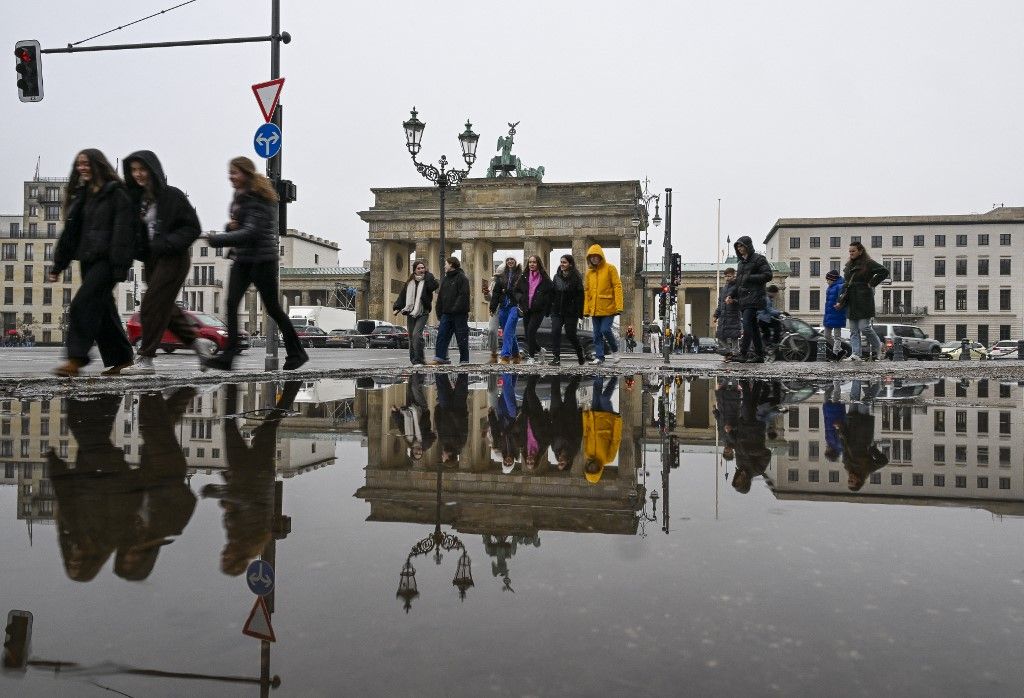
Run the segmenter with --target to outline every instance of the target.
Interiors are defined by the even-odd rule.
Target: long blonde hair
[[[277,202],[279,198],[270,180],[262,174],[256,171],[255,165],[252,160],[244,156],[240,156],[233,158],[228,165],[237,169],[245,175],[248,183],[247,190],[254,195],[265,200],[273,202]]]

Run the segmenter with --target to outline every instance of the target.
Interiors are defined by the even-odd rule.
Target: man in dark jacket
[[[437,402],[434,413],[435,426],[442,464],[456,464],[468,440],[469,428],[468,393],[469,378],[467,373],[458,373],[455,377],[455,386],[451,383],[449,374],[439,374],[437,381]]]
[[[737,425],[735,446],[736,462],[732,484],[736,491],[745,494],[749,492],[753,478],[764,475],[771,461],[771,451],[766,447],[767,422],[758,416],[759,408],[770,399],[766,394],[768,385],[762,381],[754,380],[746,380],[741,383],[742,394],[739,419]]]
[[[726,297],[726,304],[737,303],[741,313],[743,332],[740,349],[740,357],[735,360],[742,362],[759,363],[764,362],[764,348],[757,322],[757,313],[766,307],[766,297],[765,286],[772,278],[773,274],[770,265],[764,256],[754,251],[750,236],[742,236],[733,244],[738,258],[735,289]],[[748,354],[752,340],[754,345],[754,354]]]
[[[128,375],[150,375],[155,373],[153,362],[165,331],[169,329],[186,345],[191,347],[202,359],[212,357],[215,348],[211,341],[199,338],[190,319],[176,303],[181,288],[191,268],[190,248],[201,232],[197,214],[182,190],[168,185],[159,159],[152,151],[142,150],[130,154],[123,162],[125,182],[136,215],[136,257],[144,261],[146,290],[141,303],[140,315],[142,334],[135,364],[121,371]]]
[[[454,333],[460,354],[460,364],[469,364],[468,316],[470,305],[469,297],[470,293],[469,281],[462,269],[460,261],[454,257],[449,257],[445,264],[445,275],[440,284],[436,304],[436,311],[439,321],[434,365],[447,365],[451,363],[448,357],[449,344]]]
[[[582,416],[578,405],[577,394],[580,377],[574,374],[568,378],[568,386],[563,393],[560,373],[552,378],[550,412],[553,436],[551,442],[551,448],[554,454],[557,470],[562,471],[570,469],[581,447],[583,437]]]
[[[727,360],[732,358],[739,352],[739,341],[742,331],[742,323],[740,310],[737,303],[727,303],[726,300],[735,290],[736,270],[731,267],[724,270],[724,284],[720,290],[717,307],[713,315],[714,320],[717,325],[716,336]]]

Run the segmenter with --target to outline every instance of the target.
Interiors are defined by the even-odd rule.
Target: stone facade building
[[[813,324],[821,324],[825,286],[824,274],[846,264],[850,242],[861,241],[872,257],[890,269],[891,279],[875,291],[877,322],[914,323],[939,341],[967,338],[987,346],[1001,339],[1016,339],[1024,336],[1024,277],[1016,243],[1024,239],[1024,208],[998,207],[985,214],[927,216],[779,219],[765,238],[769,260],[789,263],[790,272],[783,296],[785,310]]]

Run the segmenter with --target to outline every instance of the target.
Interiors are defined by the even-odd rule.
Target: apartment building
[[[965,215],[779,219],[764,240],[769,260],[789,263],[790,273],[785,283],[782,305],[788,312],[814,325],[821,322],[826,284],[824,276],[831,268],[841,270],[848,258],[848,244],[859,241],[868,249],[870,255],[889,269],[892,277],[875,291],[877,321],[915,324],[939,341],[967,338],[988,345],[998,340],[1024,338],[1024,262],[1017,253],[1020,242],[1024,241],[1024,207],[998,207],[987,213]]]

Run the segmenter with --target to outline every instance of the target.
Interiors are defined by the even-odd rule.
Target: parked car
[[[902,337],[905,358],[912,358],[930,360],[941,358],[942,349],[938,341],[930,338],[918,326],[902,324],[881,324],[875,323],[873,327],[883,343],[883,351],[886,358],[892,358],[895,337]]]
[[[783,360],[808,361],[816,361],[818,353],[818,345],[822,344],[825,348],[827,355],[831,353],[831,348],[825,345],[826,340],[823,334],[807,323],[792,316],[784,316],[778,319],[783,324],[782,343],[776,357]],[[852,352],[849,340],[841,338],[841,355],[837,358],[847,358]]]
[[[321,348],[326,346],[328,335],[326,331],[319,327],[308,325],[295,327],[299,339],[302,346],[309,348]]]
[[[537,339],[540,346],[550,355],[551,349],[551,317],[545,317],[538,328]],[[594,342],[592,330],[581,330],[577,332],[578,338],[584,351],[584,357],[590,359],[593,355],[593,346]],[[516,334],[518,342],[522,351],[526,351],[525,326],[522,318],[520,318]],[[561,337],[560,355],[565,356],[573,356],[574,352],[564,332]],[[624,341],[620,341],[620,349],[625,349]]]
[[[1018,340],[1000,340],[988,349],[988,359],[1015,359],[1018,357],[1017,350],[1017,344]]]
[[[353,329],[336,329],[329,332],[324,346],[332,348],[353,348],[366,346],[366,340],[364,336],[358,334],[357,330]]]
[[[718,349],[718,343],[716,339],[711,337],[700,337],[698,340],[698,353],[716,353]]]
[[[216,351],[223,351],[227,344],[228,335],[225,323],[218,318],[201,312],[182,310],[192,322],[200,338],[212,340],[216,345]],[[137,350],[141,341],[142,327],[139,313],[134,313],[125,324],[129,341]],[[178,349],[186,348],[185,344],[174,334],[168,329],[161,339],[160,349],[167,353],[172,353]],[[250,348],[251,344],[249,333],[239,330],[239,347],[244,350]]]
[[[942,358],[953,360],[960,360],[962,349],[962,341],[950,341],[941,344],[941,354]],[[984,360],[989,358],[987,349],[979,342],[969,342],[971,360]]]
[[[389,348],[396,349],[409,347],[409,335],[406,329],[393,325],[377,325],[368,336],[368,348]]]

